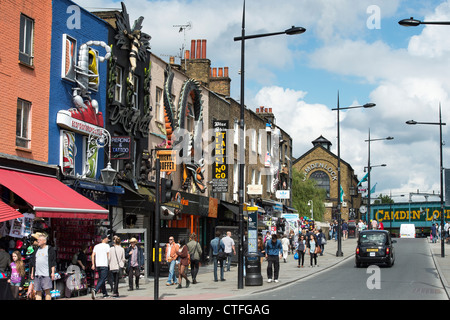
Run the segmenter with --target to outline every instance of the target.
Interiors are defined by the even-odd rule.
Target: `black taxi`
[[[385,263],[389,267],[393,266],[395,259],[395,254],[393,244],[397,242],[391,239],[390,233],[385,230],[364,230],[359,233],[355,255],[355,261],[356,267],[360,267],[364,264],[372,264]]]

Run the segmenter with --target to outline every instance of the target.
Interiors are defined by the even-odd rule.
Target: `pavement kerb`
[[[443,258],[441,256],[437,257],[440,253],[441,244],[438,241],[439,249],[439,253],[437,254],[436,255],[436,250],[428,237],[427,240],[432,258],[440,279],[446,292],[448,298],[450,301],[450,287],[448,281],[450,277],[450,274],[446,274],[443,269],[441,265],[441,261],[439,259]]]

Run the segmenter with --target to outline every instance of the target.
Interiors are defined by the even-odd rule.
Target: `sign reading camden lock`
[[[304,172],[305,172],[305,176],[304,180],[306,180],[308,175],[311,171],[316,169],[320,169],[326,172],[331,176],[331,180],[333,181],[337,181],[337,169],[336,169],[332,166],[326,163],[319,162],[316,162],[309,164],[305,167]]]

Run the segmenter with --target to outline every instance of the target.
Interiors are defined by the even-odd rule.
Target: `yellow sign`
[[[160,165],[161,170],[159,171],[168,172],[175,172],[176,170],[176,151],[174,150],[158,150],[157,153],[157,157],[160,161],[161,167]]]

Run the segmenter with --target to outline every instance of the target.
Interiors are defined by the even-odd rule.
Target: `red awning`
[[[0,201],[0,222],[2,222],[18,218],[22,218],[23,216],[23,214],[22,214],[10,206],[5,203],[1,200]]]
[[[0,183],[29,203],[35,212],[37,217],[64,218],[106,219],[108,219],[108,211],[75,191],[58,180],[56,178],[4,169],[0,169]]]

